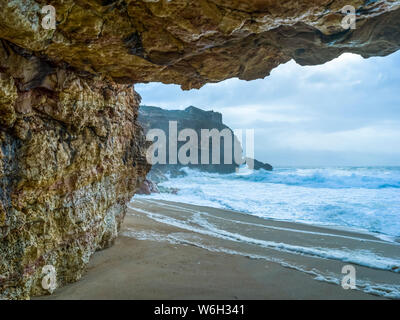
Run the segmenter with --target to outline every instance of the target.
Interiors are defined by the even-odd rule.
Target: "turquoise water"
[[[277,168],[272,172],[261,170],[251,172],[246,170],[238,174],[223,175],[206,173],[185,169],[187,176],[166,181],[161,185],[180,189],[178,194],[155,194],[147,197],[235,210],[265,218],[283,220],[322,225],[327,225],[375,233],[386,240],[394,240],[400,238],[400,167],[336,167],[334,168]]]

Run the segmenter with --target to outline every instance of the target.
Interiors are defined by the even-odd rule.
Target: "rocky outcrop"
[[[137,194],[145,195],[149,195],[153,193],[160,193],[160,192],[156,184],[152,181],[148,179],[146,179],[142,184],[138,190],[137,189]]]
[[[149,170],[145,157],[145,145],[141,129],[135,121],[140,98],[134,92],[132,86],[115,84],[89,77],[82,76],[66,68],[55,67],[50,63],[21,51],[12,45],[3,41],[0,45],[0,256],[0,298],[27,298],[32,295],[47,293],[41,286],[42,268],[46,265],[53,265],[57,273],[57,284],[61,285],[79,279],[90,257],[95,251],[109,246],[113,243],[126,211],[126,203],[131,198]]]
[[[132,83],[155,81],[180,84],[184,89],[197,88],[207,83],[234,77],[248,80],[264,77],[276,66],[292,59],[303,65],[324,63],[345,52],[359,53],[365,57],[387,55],[399,49],[400,0],[320,0],[316,1],[302,0],[84,0],[0,0],[0,298],[24,298],[44,292],[40,285],[41,267],[50,264],[56,267],[58,285],[79,279],[93,251],[111,245],[126,209],[125,205],[150,168],[144,160],[145,141],[136,120],[139,98],[133,90]],[[344,16],[340,11],[344,5],[353,5],[357,12],[357,28],[344,30],[340,24]],[[42,28],[42,7],[52,5],[56,10],[56,29]]]
[[[250,158],[246,158],[246,163],[250,163],[254,165],[253,166],[254,170],[258,170],[262,169],[268,171],[272,171],[273,169],[273,168],[270,164],[266,163],[264,163],[255,159]]]
[[[245,162],[256,170],[263,169],[269,171],[273,170],[272,165],[250,158],[243,158],[243,148],[231,129],[223,123],[221,112],[207,111],[191,106],[183,110],[168,110],[157,107],[147,106],[141,106],[139,110],[139,115],[138,120],[140,124],[144,129],[146,136],[150,130],[161,129],[166,135],[166,143],[165,148],[167,161],[169,158],[169,141],[170,137],[169,126],[169,122],[177,122],[177,132],[186,129],[191,129],[195,131],[199,139],[196,146],[196,152],[198,155],[196,164],[191,163],[185,164],[180,163],[178,158],[177,164],[165,163],[167,164],[154,164],[146,179],[139,190],[138,194],[147,194],[163,192],[171,192],[176,193],[177,189],[171,190],[162,186],[157,186],[158,183],[168,180],[168,177],[186,176],[186,173],[180,169],[187,167],[201,171],[225,174],[236,172],[240,165]],[[213,143],[216,141],[210,140],[208,153],[210,157],[208,164],[202,164],[201,159],[202,150],[201,139],[201,132],[203,129],[216,130],[220,133],[225,129],[230,131],[232,139],[232,146],[237,149],[240,155],[240,163],[235,162],[234,149],[230,150],[232,162],[227,164],[225,162],[226,155],[224,146],[225,140],[222,135],[219,141],[220,145],[219,150],[220,156],[220,160],[218,164],[212,164]],[[178,151],[188,141],[179,141],[177,144]]]
[[[57,63],[65,62],[79,69],[125,83],[155,81],[180,84],[186,89],[199,87],[209,82],[214,82],[233,77],[249,80],[264,77],[275,67],[292,59],[303,65],[318,64],[331,60],[344,52],[360,53],[365,57],[386,55],[399,49],[400,13],[398,0],[289,0],[285,1],[273,0],[88,0],[24,0],[16,1],[0,0],[0,38],[9,40],[20,46],[45,55]],[[40,24],[44,15],[40,14],[41,7],[50,4],[56,8],[57,30],[44,30]],[[353,5],[357,15],[356,29],[343,29],[341,22],[345,15],[340,12],[345,5]]]
[[[219,149],[220,157],[219,164],[213,164],[211,159],[213,151],[212,145],[215,141],[210,141],[208,152],[210,156],[209,164],[201,164],[201,157],[202,149],[201,140],[201,130],[206,129],[211,130],[215,129],[221,132],[225,129],[229,130],[232,136],[232,146],[238,149],[241,157],[241,161],[245,162],[256,170],[263,169],[269,171],[273,170],[272,165],[250,158],[243,158],[243,152],[242,147],[231,128],[225,125],[222,120],[222,113],[211,111],[207,111],[191,106],[183,110],[168,110],[157,107],[145,106],[141,106],[139,110],[139,115],[138,119],[146,134],[153,129],[160,129],[166,133],[166,144],[165,148],[168,160],[169,158],[169,123],[176,120],[178,132],[184,129],[192,129],[196,132],[199,139],[197,146],[198,163],[181,164],[178,159],[178,164],[155,164],[149,173],[146,180],[142,185],[138,193],[143,194],[147,194],[163,192],[177,192],[177,189],[171,190],[162,186],[157,187],[157,184],[166,180],[170,177],[185,176],[185,172],[180,169],[187,167],[201,171],[225,174],[235,172],[242,163],[239,164],[234,161],[234,154],[235,150],[231,150],[232,163],[226,164],[224,162],[226,156],[224,146],[225,140],[221,136]],[[177,149],[181,148],[187,141],[177,143]]]
[[[242,161],[242,148],[238,140],[231,129],[222,122],[222,114],[214,111],[205,111],[195,107],[191,106],[183,110],[168,110],[157,107],[145,106],[141,106],[139,110],[139,122],[143,128],[146,135],[151,129],[160,129],[166,134],[166,143],[165,147],[167,163],[163,164],[154,164],[149,177],[155,182],[159,182],[156,176],[162,177],[166,172],[173,176],[182,175],[181,168],[186,167],[208,172],[223,173],[233,173],[243,163],[240,161],[235,162],[235,152],[238,152]],[[169,152],[170,139],[172,134],[168,125],[172,122],[177,122],[177,132],[186,129],[191,129],[195,131],[197,135],[196,152],[196,163],[183,164],[177,158],[177,164],[173,164],[169,161],[170,157]],[[216,130],[221,134],[226,128],[230,133],[230,137],[227,138],[231,140],[229,150],[231,154],[230,159],[226,159],[225,149],[226,137],[217,138],[219,145],[219,159],[218,163],[213,162],[212,158],[213,152],[213,147],[216,142],[210,139],[208,147],[208,151],[209,157],[208,164],[202,163],[202,146],[201,142],[202,132],[200,132],[205,129],[210,130]],[[186,141],[177,141],[177,147],[178,152],[188,141],[188,138]]]

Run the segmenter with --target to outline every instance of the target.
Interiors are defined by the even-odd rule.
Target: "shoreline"
[[[280,219],[272,217],[266,217],[254,215],[250,212],[242,212],[230,209],[221,208],[207,205],[195,204],[193,205],[200,208],[203,208],[221,210],[226,212],[230,212],[235,214],[248,215],[256,217],[266,221],[269,221],[273,223],[284,223],[293,224],[298,226],[311,227],[319,228],[325,230],[330,230],[335,231],[339,233],[342,232],[352,234],[362,235],[366,236],[371,237],[380,241],[388,242],[394,245],[400,245],[400,237],[398,237],[381,233],[369,231],[364,229],[360,229],[353,227],[342,226],[337,224],[321,223],[309,221],[293,221],[289,219]],[[181,205],[192,205],[187,202],[176,201],[168,199],[151,198],[147,195],[140,195],[134,199],[136,200],[153,201],[158,201],[162,203],[178,203]],[[128,206],[129,209],[129,203]]]
[[[385,297],[371,294],[358,290],[345,290],[339,285],[325,280],[332,280],[327,278],[322,281],[315,280],[318,276],[330,274],[332,270],[340,274],[341,269],[347,262],[278,250],[227,239],[229,234],[237,231],[245,240],[249,233],[258,240],[264,237],[270,241],[279,241],[300,247],[305,244],[311,246],[316,242],[321,247],[328,241],[350,247],[357,243],[391,256],[399,248],[370,235],[281,221],[270,221],[232,211],[164,201],[151,201],[140,199],[131,203],[120,233],[113,247],[97,252],[92,258],[85,275],[77,282],[58,289],[50,296],[38,297],[34,299],[168,299],[175,300],[198,299],[351,299],[385,299]],[[367,279],[380,283],[399,285],[399,273],[356,265],[361,284]],[[215,237],[210,231],[200,229],[195,223],[211,224],[216,225],[223,222],[224,226],[219,237]],[[202,214],[207,216],[208,221],[199,220]],[[260,230],[260,223],[264,224]]]

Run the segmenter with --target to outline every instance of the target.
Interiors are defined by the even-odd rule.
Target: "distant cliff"
[[[232,146],[234,146],[231,156],[233,161],[230,163],[225,163],[226,152],[224,139],[220,139],[219,154],[220,152],[219,164],[212,164],[212,145],[211,140],[209,146],[209,164],[205,164],[201,160],[202,147],[200,141],[198,143],[196,153],[198,153],[198,164],[192,164],[182,165],[181,163],[175,164],[159,164],[153,165],[152,171],[149,176],[155,182],[159,182],[161,176],[169,171],[172,176],[182,174],[179,170],[183,167],[188,167],[204,171],[224,174],[229,173],[233,173],[239,167],[238,163],[234,161],[235,157],[234,153],[236,149],[242,157],[243,151],[239,141],[233,133],[232,129],[225,125],[222,120],[222,113],[211,111],[205,111],[195,107],[191,106],[183,110],[166,110],[158,107],[146,106],[140,106],[138,119],[146,134],[152,129],[160,129],[165,132],[167,137],[166,146],[167,159],[169,159],[169,125],[171,121],[176,121],[178,131],[185,129],[193,129],[197,134],[201,138],[201,129],[207,129],[209,130],[216,129],[220,132],[225,129],[230,131],[232,138]],[[272,166],[256,160],[254,162],[254,168],[259,169],[272,170]],[[186,141],[176,143],[178,149],[187,142]]]
[[[157,107],[141,106],[139,110],[139,122],[142,126],[146,135],[150,129],[161,129],[166,135],[166,159],[170,160],[170,151],[169,153],[170,141],[169,126],[170,122],[176,121],[177,125],[177,131],[179,132],[184,129],[192,129],[196,132],[199,139],[196,150],[197,155],[197,164],[190,163],[186,165],[182,165],[181,163],[173,164],[169,160],[166,164],[157,164],[152,167],[160,169],[164,172],[168,171],[175,172],[184,166],[198,169],[204,171],[222,173],[229,173],[234,172],[238,166],[234,161],[233,148],[229,148],[232,150],[232,162],[225,164],[224,162],[225,156],[224,152],[225,140],[220,138],[220,151],[219,164],[212,164],[212,140],[209,144],[209,164],[204,164],[204,161],[201,161],[201,153],[202,153],[200,140],[202,128],[210,130],[216,129],[220,132],[226,128],[231,134],[232,144],[242,155],[242,150],[239,141],[235,138],[231,129],[222,123],[222,114],[217,112],[209,111],[204,111],[195,107],[191,106],[183,110],[167,110]],[[185,141],[180,141],[176,143],[178,151],[186,142]]]

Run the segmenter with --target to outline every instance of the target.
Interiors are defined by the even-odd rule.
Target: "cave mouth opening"
[[[400,234],[400,223],[398,218],[400,178],[400,98],[397,93],[400,81],[400,51],[389,56],[365,59],[358,55],[347,53],[323,65],[313,66],[301,66],[292,61],[275,68],[269,77],[248,82],[233,78],[216,84],[209,84],[198,90],[182,91],[177,85],[166,85],[159,83],[139,84],[134,87],[142,97],[139,120],[146,132],[151,128],[168,128],[168,122],[176,120],[181,129],[190,128],[197,132],[221,122],[230,129],[253,130],[255,167],[243,166],[227,172],[216,166],[178,164],[154,165],[147,177],[146,186],[132,199],[141,206],[141,200],[163,200],[174,202],[173,206],[196,205],[231,210],[267,219],[273,219],[317,225],[326,225],[373,233],[383,239],[397,239]],[[217,237],[225,234],[227,226],[222,226],[222,231],[213,229],[199,217],[191,217],[190,221],[209,232],[222,232]],[[243,148],[246,152],[249,141],[242,139]]]
[[[259,80],[245,81],[234,78],[214,84],[208,84],[201,88],[183,91],[176,85],[165,85],[160,83],[140,84],[135,85],[135,89],[142,97],[141,106],[154,106],[169,110],[183,110],[191,106],[207,111],[214,111],[220,113],[224,124],[233,129],[254,129],[254,152],[256,159],[278,166],[393,166],[400,165],[400,139],[399,112],[400,98],[397,94],[400,77],[400,52],[388,56],[365,59],[358,55],[346,53],[335,59],[322,65],[304,67],[296,64],[293,60],[274,69],[269,77]]]

